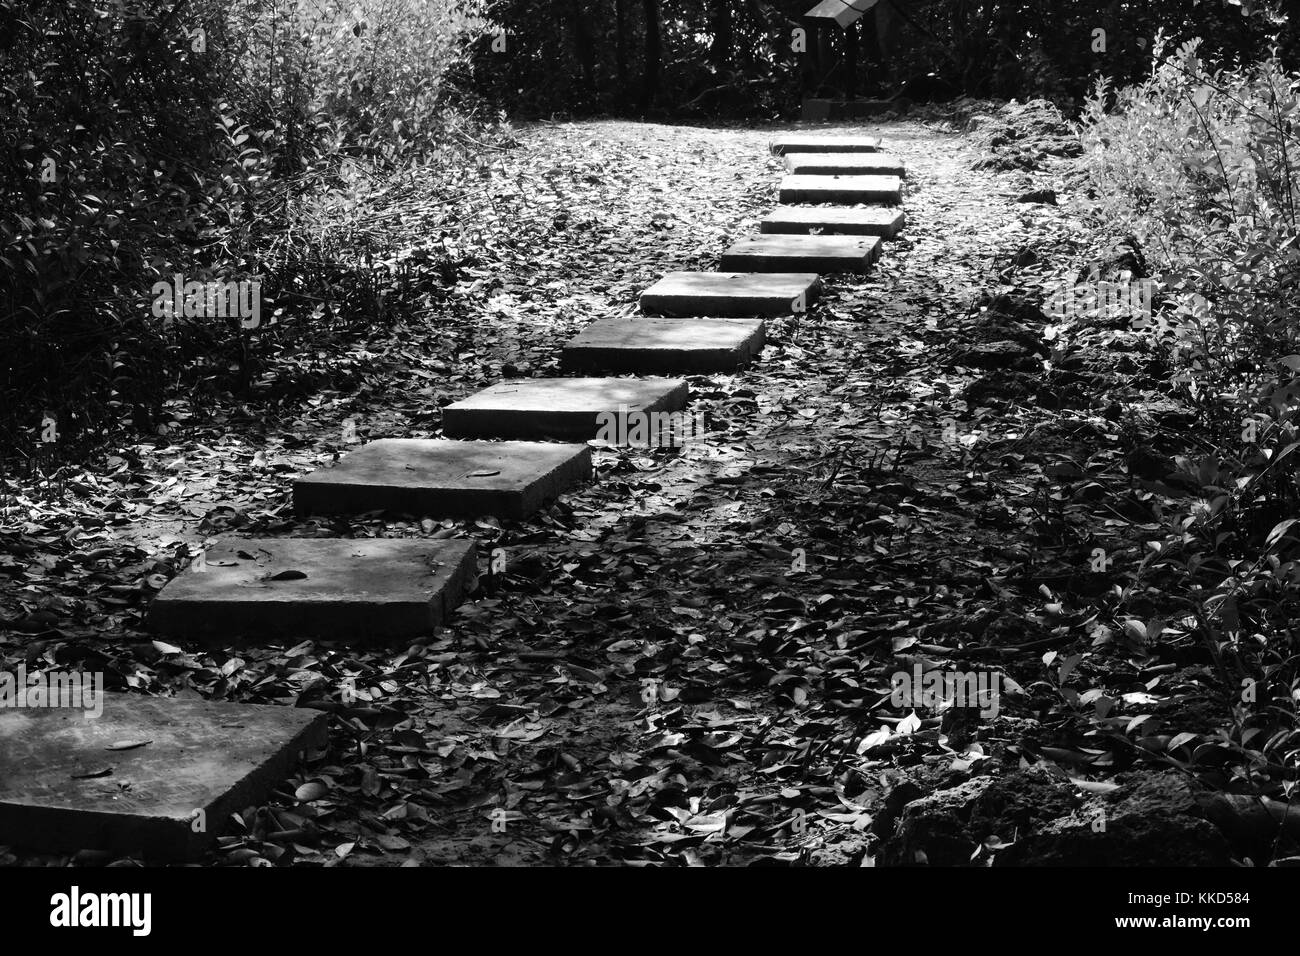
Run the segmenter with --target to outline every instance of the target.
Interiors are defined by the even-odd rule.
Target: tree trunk
[[[642,95],[642,107],[647,110],[652,106],[659,91],[662,49],[660,14],[660,0],[642,0],[645,19],[645,52],[644,79]]]
[[[845,63],[846,75],[845,79],[846,99],[853,100],[857,94],[858,63],[859,57],[859,21],[851,24],[844,30],[845,50]]]
[[[876,38],[876,50],[882,70],[882,77],[888,79],[891,73],[890,64],[894,46],[893,42],[896,17],[892,5],[892,0],[882,0],[877,5],[874,12],[874,30]],[[965,8],[965,0],[959,0],[959,6],[964,16]]]
[[[583,80],[583,88],[588,92],[595,92],[595,51],[591,25],[588,14],[582,3],[573,3],[569,8],[569,21],[573,33],[575,50],[581,69]]]
[[[812,27],[817,52],[816,59],[816,67],[817,73],[815,85],[816,90],[814,95],[821,96],[828,92],[832,74],[835,53],[832,42],[831,30],[822,26]]]
[[[878,4],[874,11],[862,19],[861,49],[863,57],[866,61],[865,71],[868,89],[882,84],[887,78],[888,65],[883,54],[878,23],[882,4]]]
[[[617,95],[621,98],[625,96],[628,86],[627,36],[626,31],[627,19],[626,0],[615,0],[615,65],[619,91]]]
[[[730,0],[713,0],[712,32],[713,38],[710,50],[710,59],[714,66],[720,68],[724,67],[731,61],[733,42],[733,18]]]
[[[817,81],[819,76],[818,55],[818,49],[815,36],[811,36],[812,28],[807,22],[799,22],[798,27],[804,30],[804,46],[803,51],[793,53],[798,59],[800,68],[801,90],[801,98],[806,99],[817,95]],[[790,37],[793,43],[793,30]]]

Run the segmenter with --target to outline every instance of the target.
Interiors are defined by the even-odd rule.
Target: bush
[[[1165,287],[1182,295],[1151,331],[1163,341],[1180,370],[1174,380],[1224,438],[1242,429],[1242,418],[1276,397],[1279,363],[1300,350],[1300,328],[1293,316],[1300,299],[1296,211],[1300,146],[1294,134],[1300,79],[1272,59],[1238,72],[1207,70],[1197,55],[1198,42],[1187,42],[1174,54],[1162,58],[1147,81],[1114,93],[1102,82],[1086,105],[1082,126],[1087,166],[1102,218],[1140,241],[1151,266],[1165,273]]]
[[[373,269],[366,263],[322,261],[323,245],[290,232],[322,189],[346,186],[343,167],[394,169],[443,150],[446,130],[461,122],[448,105],[444,79],[478,25],[478,0],[302,0],[281,4],[154,0],[0,0],[0,332],[7,345],[0,363],[0,462],[6,469],[78,454],[116,428],[154,429],[168,391],[187,378],[213,388],[248,387],[263,360],[294,334],[309,335],[323,299],[338,299],[357,319],[372,318],[379,292]],[[198,283],[262,279],[262,298],[278,325],[247,329],[237,316],[155,315],[155,286],[178,275]]]
[[[797,108],[800,99],[799,58],[791,49],[791,30],[811,4],[796,0],[758,4],[721,0],[620,0],[606,4],[588,4],[575,0],[499,0],[491,6],[489,30],[470,47],[471,59],[457,74],[458,82],[513,115],[548,116],[557,113],[643,113],[647,111],[740,118],[764,117]],[[658,36],[658,43],[648,43],[649,35]]]
[[[1254,57],[1274,37],[1293,45],[1297,25],[1289,24],[1278,8],[1282,3],[1250,0],[1146,0],[1140,3],[1093,0],[991,0],[987,2],[912,4],[897,2],[902,21],[893,53],[896,76],[936,74],[954,89],[973,96],[1027,99],[1037,97],[1049,99],[1073,115],[1099,74],[1121,84],[1141,81],[1151,62],[1153,36],[1158,28],[1178,37],[1204,36],[1209,54],[1225,62]]]
[[[1272,794],[1287,780],[1300,734],[1296,703],[1300,690],[1300,656],[1292,623],[1300,613],[1300,541],[1295,525],[1300,492],[1300,238],[1297,226],[1300,161],[1300,77],[1274,58],[1233,70],[1207,67],[1194,40],[1168,53],[1162,44],[1149,79],[1118,92],[1101,83],[1086,105],[1080,128],[1099,217],[1140,243],[1166,304],[1144,327],[1172,359],[1172,385],[1198,410],[1201,428],[1194,441],[1208,452],[1179,459],[1185,479],[1201,493],[1186,506],[1167,500],[1160,511],[1165,528],[1152,543],[1154,549],[1125,594],[1127,600],[1157,602],[1172,622],[1170,633],[1199,637],[1235,718],[1222,743],[1242,758],[1231,771],[1237,785]]]
[[[504,48],[485,37],[473,45],[465,81],[512,115],[610,111],[732,118],[796,114],[806,84],[826,94],[846,92],[845,33],[837,27],[826,30],[829,56],[814,68],[816,40],[801,54],[792,49],[793,29],[810,25],[803,19],[813,0],[774,0],[758,4],[737,0],[614,0],[605,4],[586,4],[573,0],[497,0],[491,6],[492,31],[504,31]],[[1254,55],[1276,36],[1294,52],[1300,25],[1287,22],[1283,0],[1114,0],[943,0],[883,0],[855,27],[861,38],[856,93],[871,96],[902,92],[915,101],[942,100],[960,96],[1050,99],[1073,115],[1097,75],[1104,74],[1121,83],[1141,80],[1150,62],[1152,37],[1158,24],[1178,36],[1207,36],[1213,53],[1225,59]],[[657,21],[659,43],[649,43]]]

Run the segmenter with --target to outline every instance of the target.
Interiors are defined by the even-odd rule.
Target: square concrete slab
[[[346,456],[333,467],[320,469],[294,481],[294,509],[300,514],[352,514],[379,510],[422,517],[475,517],[487,515],[520,520],[591,475],[591,451],[586,445],[537,442],[496,442],[417,439],[385,439],[374,441]]]
[[[771,152],[776,155],[783,155],[789,152],[800,152],[807,153],[878,152],[880,145],[880,139],[871,137],[806,133],[789,133],[775,136],[770,144]]]
[[[585,441],[595,437],[600,427],[601,413],[618,414],[621,409],[638,412],[668,412],[682,410],[688,402],[688,388],[684,381],[665,378],[557,378],[553,379],[519,379],[497,384],[443,409],[443,432],[453,437],[548,438]]]
[[[787,175],[781,181],[779,195],[780,203],[882,203],[895,205],[901,202],[901,179],[896,176]]]
[[[56,852],[89,849],[144,853],[152,857],[191,858],[222,834],[232,813],[262,802],[292,772],[303,751],[325,745],[327,715],[318,711],[288,707],[146,697],[134,694],[107,693],[102,696],[102,713],[96,718],[71,708],[0,708],[0,843]]]
[[[872,206],[851,208],[835,206],[799,206],[781,205],[771,212],[760,222],[760,231],[765,234],[807,234],[815,230],[824,235],[872,235],[887,238],[894,238],[905,225],[905,214],[901,207]]]
[[[781,272],[802,269],[826,273],[866,273],[879,254],[880,238],[872,236],[773,235],[760,235],[739,240],[726,250],[721,259],[721,268],[728,270],[745,270],[753,272]]]
[[[785,166],[788,173],[795,174],[833,175],[889,175],[905,177],[905,166],[898,157],[882,153],[785,153]]]
[[[641,294],[640,307],[644,313],[654,315],[739,317],[794,314],[809,311],[820,293],[821,286],[818,274],[810,273],[672,272]]]
[[[466,540],[398,539],[222,539],[205,549],[203,562],[194,564],[164,587],[150,606],[147,623],[156,632],[190,638],[243,636],[295,641],[305,637],[381,640],[409,638],[432,632],[456,606],[475,567],[475,543]]]
[[[646,372],[732,372],[751,361],[763,348],[766,324],[756,319],[641,319],[608,319],[595,322],[564,346],[562,361],[565,368],[577,371]]]

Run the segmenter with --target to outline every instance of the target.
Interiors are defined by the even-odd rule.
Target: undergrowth
[[[452,195],[473,175],[480,155],[511,136],[496,116],[476,115],[444,81],[480,24],[477,0],[375,0],[284,3],[134,0],[99,5],[88,0],[0,0],[0,332],[7,345],[0,363],[0,473],[33,474],[82,457],[115,434],[166,432],[168,396],[179,394],[200,405],[222,396],[253,397],[273,377],[282,393],[287,377],[273,368],[296,349],[327,346],[354,331],[384,322],[406,300],[438,287],[455,268],[453,257],[436,243],[394,268],[391,262],[399,229],[363,218],[381,182],[399,174],[428,176]],[[160,314],[167,289],[241,282],[256,290],[257,315],[235,313],[185,292],[181,314]]]
[[[1195,433],[1183,436],[1183,446],[1206,450],[1175,457],[1169,478],[1149,498],[1156,527],[1141,565],[1119,576],[1116,607],[1130,652],[1170,658],[1180,655],[1203,665],[1231,717],[1215,739],[1173,740],[1162,758],[1228,790],[1266,796],[1288,795],[1295,782],[1300,662],[1292,623],[1300,616],[1300,528],[1296,527],[1300,490],[1300,427],[1296,407],[1300,396],[1299,253],[1296,216],[1300,77],[1272,57],[1245,69],[1217,69],[1202,61],[1196,40],[1171,51],[1161,40],[1150,78],[1118,91],[1101,82],[1084,108],[1080,129],[1097,215],[1139,250],[1156,282],[1155,308],[1133,323],[1170,358],[1172,390],[1196,412]],[[1150,433],[1139,438],[1152,445],[1161,439]]]

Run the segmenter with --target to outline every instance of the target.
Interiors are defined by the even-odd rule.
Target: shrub
[[[1168,57],[1161,57],[1148,81],[1115,92],[1101,82],[1085,107],[1082,125],[1086,162],[1101,217],[1140,240],[1151,266],[1164,273],[1166,286],[1178,293],[1176,310],[1162,317],[1152,332],[1166,344],[1180,370],[1175,381],[1224,437],[1242,429],[1242,418],[1275,394],[1280,361],[1300,350],[1300,328],[1292,317],[1299,300],[1296,198],[1300,143],[1294,134],[1300,79],[1272,59],[1238,72],[1207,69],[1197,55],[1198,43],[1188,42]]]
[[[185,25],[207,21],[200,6],[189,20],[146,0],[123,0],[102,12],[86,0],[29,4],[0,0],[0,9],[12,29],[0,69],[0,268],[0,331],[6,342],[0,400],[0,438],[7,447],[29,450],[40,421],[48,411],[68,439],[125,419],[148,424],[165,380],[165,342],[143,302],[158,262],[179,259],[209,241],[243,200],[249,173],[240,149],[241,130],[221,109],[222,77],[190,49]]]
[[[232,6],[217,0],[0,0],[0,332],[7,346],[0,360],[0,462],[5,469],[78,453],[117,427],[155,428],[167,392],[186,377],[217,387],[249,385],[262,361],[292,334],[309,335],[322,298],[337,298],[362,318],[377,296],[373,270],[362,262],[321,262],[322,247],[289,232],[318,192],[340,185],[343,164],[389,169],[418,161],[444,146],[445,131],[460,121],[448,108],[444,78],[477,27],[479,0],[304,0],[273,4],[255,0]],[[264,275],[262,293],[282,324],[249,331],[235,318],[157,317],[151,308],[152,288],[179,273],[187,280],[227,282]]]
[[[1165,638],[1199,637],[1234,719],[1221,741],[1234,758],[1215,770],[1222,782],[1272,794],[1289,783],[1300,733],[1295,700],[1300,693],[1300,662],[1292,623],[1300,612],[1300,551],[1295,519],[1300,498],[1300,322],[1300,234],[1297,229],[1300,159],[1300,77],[1272,57],[1254,65],[1230,70],[1205,65],[1194,40],[1169,53],[1161,43],[1151,75],[1140,84],[1115,91],[1101,83],[1086,104],[1080,128],[1099,217],[1136,238],[1158,278],[1166,304],[1145,330],[1172,358],[1172,383],[1198,411],[1202,425],[1197,442],[1210,451],[1178,460],[1186,478],[1202,491],[1191,503],[1165,502],[1153,551],[1125,592],[1125,600],[1159,604],[1172,621]]]

